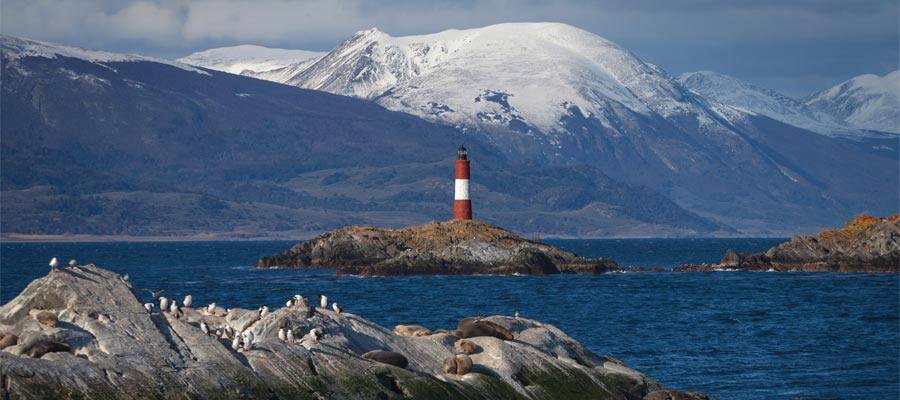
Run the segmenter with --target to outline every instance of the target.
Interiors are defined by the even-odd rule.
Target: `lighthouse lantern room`
[[[461,145],[458,150],[457,157],[455,164],[455,186],[454,209],[454,220],[472,220],[472,215],[471,203],[469,195],[470,160],[469,162],[466,148]]]

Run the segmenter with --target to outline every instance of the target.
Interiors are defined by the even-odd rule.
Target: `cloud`
[[[102,31],[114,35],[113,38],[120,38],[126,40],[143,40],[156,43],[167,43],[181,39],[181,33],[183,22],[176,7],[168,7],[162,4],[144,1],[139,1],[128,5],[111,14],[101,13],[93,14],[89,19],[88,23],[92,23]]]
[[[803,56],[792,58],[786,69],[804,67],[807,59],[820,75],[829,75],[819,64],[839,53],[844,57],[857,57],[877,66],[896,65],[900,8],[896,0],[683,0],[679,1],[585,0],[250,0],[3,0],[0,4],[0,29],[4,33],[86,47],[170,57],[180,56],[203,48],[246,43],[313,50],[327,50],[356,31],[374,26],[392,35],[431,33],[445,29],[478,27],[500,22],[549,21],[568,23],[598,34],[625,46],[644,58],[676,72],[693,69],[708,69],[715,65],[696,55],[714,57],[717,51],[751,68],[765,67],[761,61],[774,62],[773,55],[799,49]],[[832,70],[833,75],[843,77],[853,69]],[[753,48],[753,52],[742,54],[736,48]],[[871,61],[875,53],[880,61]],[[778,80],[787,75],[769,77]]]
[[[449,28],[472,27],[507,21],[552,21],[567,22],[612,38],[647,39],[667,41],[699,40],[714,42],[774,40],[795,41],[828,38],[897,35],[897,1],[782,1],[764,0],[749,2],[739,0],[635,1],[616,0],[594,1],[566,0],[527,1],[495,0],[461,1],[285,0],[160,0],[156,1],[98,0],[78,2],[55,0],[5,0],[3,4],[2,29],[5,33],[38,36],[45,39],[83,38],[99,44],[138,40],[178,47],[206,41],[269,42],[304,44],[335,42],[357,30],[375,26],[391,34],[427,33]]]

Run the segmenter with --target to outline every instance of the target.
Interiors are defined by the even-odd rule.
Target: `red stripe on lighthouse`
[[[469,183],[470,171],[469,160],[465,159],[457,159],[455,165],[455,187],[454,210],[454,220],[468,220],[472,219],[471,201],[469,198]]]

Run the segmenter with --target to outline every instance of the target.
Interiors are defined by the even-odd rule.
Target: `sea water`
[[[888,399],[900,396],[900,278],[893,274],[774,273],[616,273],[593,276],[498,276],[340,277],[327,270],[259,270],[254,267],[257,257],[283,251],[293,243],[283,241],[227,242],[4,243],[0,243],[0,302],[5,303],[17,295],[30,281],[47,273],[49,259],[56,255],[64,265],[70,258],[128,274],[142,302],[151,299],[147,290],[164,290],[163,296],[180,299],[189,292],[198,306],[213,302],[226,307],[255,308],[265,303],[278,308],[295,292],[314,299],[320,290],[352,312],[390,328],[397,324],[421,324],[431,329],[455,327],[457,321],[466,316],[518,313],[557,326],[597,354],[614,356],[671,388],[699,391],[725,399]],[[671,268],[682,263],[715,262],[728,247],[741,251],[762,251],[778,243],[779,239],[626,239],[618,240],[547,240],[584,256],[611,258],[626,266]]]

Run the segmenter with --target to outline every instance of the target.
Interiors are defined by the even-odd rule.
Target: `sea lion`
[[[56,352],[66,352],[70,350],[70,348],[68,344],[52,340],[46,337],[42,337],[32,341],[22,349],[21,353],[33,358],[40,358],[47,353]]]
[[[372,350],[362,355],[363,358],[382,363],[404,368],[408,365],[408,359],[400,353],[390,351],[378,350]]]
[[[43,310],[35,313],[34,318],[41,324],[48,327],[56,327],[58,320],[57,314],[50,311]]]
[[[488,336],[495,337],[502,340],[513,340],[513,335],[509,330],[502,326],[492,322],[478,319],[474,320],[467,318],[459,322],[459,329],[454,331],[454,335],[463,339],[468,338],[484,336]]]
[[[457,354],[446,358],[443,362],[442,369],[445,373],[460,375],[464,375],[470,372],[472,367],[472,360],[467,354]]]
[[[394,333],[400,336],[411,337],[418,337],[427,336],[431,334],[430,330],[422,326],[418,325],[396,325],[394,329]]]
[[[468,317],[463,319],[459,321],[457,329],[461,330],[466,326],[470,325],[476,321],[483,319],[483,317],[479,316],[477,317]]]
[[[18,336],[10,333],[5,334],[0,334],[0,350],[4,349],[11,346],[18,344]]]
[[[464,339],[459,339],[454,345],[458,352],[465,354],[474,354],[479,351],[480,347],[471,341]]]

